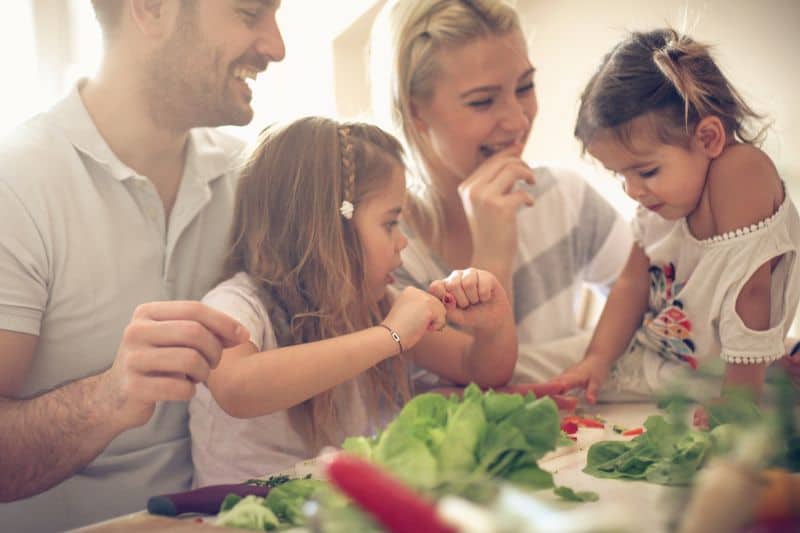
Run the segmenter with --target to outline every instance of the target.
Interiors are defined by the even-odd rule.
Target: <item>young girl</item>
[[[322,118],[305,118],[281,129],[270,129],[262,137],[240,180],[234,222],[232,251],[227,259],[226,279],[204,298],[204,302],[233,316],[249,330],[251,341],[227,350],[189,406],[196,485],[241,481],[293,466],[298,461],[314,456],[324,444],[338,445],[345,436],[369,434],[409,397],[409,361],[462,384],[473,381],[485,387],[506,384],[516,363],[517,343],[510,305],[502,287],[491,273],[474,269],[461,270],[431,284],[428,292],[411,287],[394,297],[387,292],[407,241],[397,226],[405,198],[404,168],[399,142],[378,128],[363,123],[341,124]],[[445,326],[446,320],[468,327],[470,335]]]
[[[716,376],[724,389],[740,387],[758,396],[763,383],[766,366],[784,355],[784,342],[800,296],[797,250],[800,243],[800,219],[770,158],[753,144],[757,138],[749,135],[744,123],[758,117],[743,101],[709,56],[708,47],[669,29],[631,35],[609,53],[583,92],[575,133],[586,150],[606,167],[624,178],[625,191],[640,204],[633,225],[635,240],[626,267],[613,288],[583,360],[553,381],[563,390],[584,387],[588,401],[654,394],[672,384],[685,386],[699,400],[716,395],[719,388],[698,377],[702,374]],[[699,367],[709,372],[694,373]]]

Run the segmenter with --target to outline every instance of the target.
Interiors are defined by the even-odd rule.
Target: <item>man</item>
[[[106,52],[97,78],[83,81],[53,109],[30,120],[0,144],[0,502],[0,523],[3,531],[58,531],[141,509],[150,495],[187,489],[192,477],[185,402],[217,363],[223,348],[244,342],[248,336],[237,322],[196,302],[217,280],[227,245],[240,143],[208,127],[229,124],[244,125],[252,119],[249,82],[271,62],[283,59],[284,45],[274,16],[280,0],[92,0],[104,34]]]

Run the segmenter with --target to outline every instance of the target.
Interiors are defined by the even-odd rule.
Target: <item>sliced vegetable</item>
[[[566,423],[568,424],[573,423],[580,427],[599,428],[603,428],[605,427],[604,423],[598,420],[593,418],[583,417],[575,415],[571,415],[562,418],[562,424]]]
[[[562,431],[563,431],[569,435],[572,435],[576,433],[578,429],[578,425],[574,422],[568,421],[563,421],[562,419],[561,426]]]
[[[622,434],[624,436],[634,436],[641,435],[645,431],[643,427],[636,427],[638,428],[634,428],[623,431]]]
[[[375,465],[356,457],[346,454],[340,454],[333,458],[327,468],[327,474],[331,482],[372,515],[393,533],[412,533],[416,532],[443,533],[454,533],[455,530],[446,525],[437,517],[434,505],[413,492],[409,487]]]

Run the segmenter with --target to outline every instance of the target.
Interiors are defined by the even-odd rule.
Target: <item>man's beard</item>
[[[180,132],[195,127],[210,127],[228,124],[246,124],[251,119],[229,101],[227,68],[222,65],[222,54],[219,50],[209,46],[190,15],[181,15],[177,28],[172,36],[150,59],[143,87],[144,98],[150,110],[151,120],[161,128]]]

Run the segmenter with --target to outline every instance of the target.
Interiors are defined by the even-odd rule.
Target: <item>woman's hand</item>
[[[513,314],[503,286],[491,272],[473,268],[453,271],[446,279],[432,282],[429,287],[429,292],[444,303],[447,313],[447,318],[457,324],[469,327],[476,331],[485,331],[492,332],[497,331],[505,321],[513,321]]]
[[[509,269],[517,249],[517,234],[516,213],[521,206],[533,206],[534,199],[527,191],[513,190],[515,183],[521,181],[530,184],[536,183],[531,169],[520,157],[522,145],[516,144],[493,155],[478,167],[458,188],[472,237],[473,249],[472,264],[484,267],[498,261],[504,269]]]
[[[395,301],[383,323],[398,333],[404,350],[412,349],[427,331],[440,330],[446,326],[446,308],[438,298],[415,287],[406,287]]]
[[[583,360],[565,371],[559,375],[541,385],[554,393],[565,393],[574,389],[584,389],[586,400],[593,404],[597,402],[597,395],[610,370],[613,363],[613,359],[593,353],[587,353]]]

